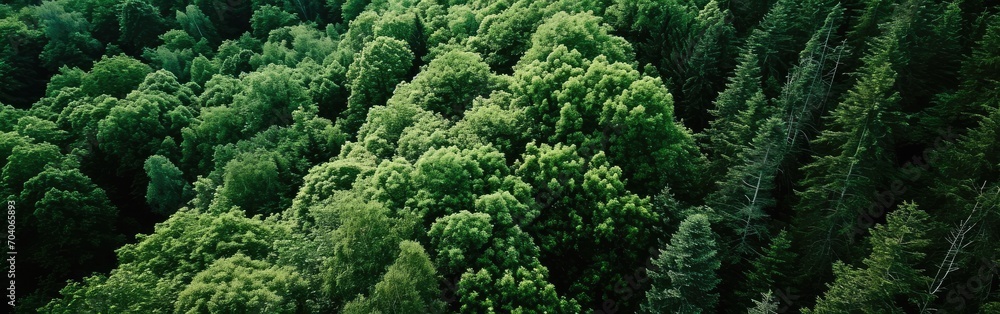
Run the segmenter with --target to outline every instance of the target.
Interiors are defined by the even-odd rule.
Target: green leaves
[[[146,194],[146,201],[157,212],[164,215],[168,215],[181,206],[192,195],[191,185],[186,182],[182,177],[183,173],[169,160],[165,157],[158,155],[152,155],[144,162],[144,168],[149,179],[149,183]]]
[[[110,57],[104,56],[100,61],[96,62],[91,70],[84,79],[80,87],[82,92],[91,96],[97,96],[102,94],[106,94],[118,98],[123,98],[140,84],[148,73],[152,72],[150,67],[132,58],[122,55]]]
[[[396,85],[401,81],[405,79],[404,75],[408,72],[414,56],[407,47],[406,43],[398,40],[385,37],[378,37],[365,46],[361,53],[348,69],[347,76],[351,92],[348,102],[348,108],[344,113],[340,123],[347,132],[354,133],[360,127],[370,107],[383,104],[388,99]]]
[[[437,299],[440,293],[437,287],[438,279],[433,265],[418,242],[404,241],[399,244],[399,256],[388,269],[380,282],[376,284],[370,296],[366,298],[362,296],[355,300],[346,304],[343,313],[441,313],[444,309],[444,303]]]
[[[232,257],[217,260],[209,267],[195,276],[190,284],[181,291],[174,308],[175,313],[237,313],[241,312],[298,313],[304,311],[307,292],[309,288],[306,280],[302,278],[294,268],[275,266],[263,261],[253,260],[242,254],[238,253]]]

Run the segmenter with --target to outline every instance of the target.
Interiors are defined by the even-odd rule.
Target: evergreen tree
[[[743,287],[737,292],[737,296],[743,300],[753,300],[759,306],[757,299],[759,295],[771,295],[771,291],[778,289],[785,289],[792,284],[787,279],[791,279],[789,270],[797,255],[791,251],[791,242],[788,233],[782,230],[779,234],[771,239],[771,243],[763,248],[762,252],[751,261],[750,268],[745,272],[746,278]],[[766,297],[764,301],[768,301]]]
[[[828,285],[829,289],[818,301],[813,309],[805,309],[803,313],[903,313],[905,308],[911,308],[928,297],[920,291],[932,280],[918,267],[925,254],[921,251],[930,243],[925,236],[928,229],[928,215],[917,207],[915,203],[907,203],[888,215],[886,224],[875,227],[869,241],[872,248],[870,255],[863,260],[864,268],[858,268],[839,261],[834,264],[835,281]]]
[[[826,127],[813,144],[818,156],[815,160],[802,168],[806,176],[799,184],[805,189],[797,192],[800,198],[796,223],[798,231],[803,234],[802,246],[808,249],[809,264],[818,265],[836,255],[843,254],[847,244],[855,241],[855,236],[864,232],[864,226],[856,225],[856,216],[873,205],[873,194],[892,174],[885,169],[893,169],[893,132],[903,124],[898,108],[899,94],[893,88],[896,75],[893,69],[892,57],[897,48],[897,29],[891,28],[877,40],[864,60],[865,65],[858,73],[858,80],[845,98],[828,117]]]
[[[720,265],[714,234],[711,230],[708,216],[695,214],[685,219],[670,240],[670,244],[660,251],[660,256],[653,261],[656,270],[649,270],[652,287],[646,294],[646,301],[641,308],[647,313],[658,313],[666,311],[676,311],[682,313],[711,313],[715,311],[719,296],[715,289],[720,280],[716,273]]]

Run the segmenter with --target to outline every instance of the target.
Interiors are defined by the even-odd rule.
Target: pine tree
[[[899,209],[889,214],[887,223],[874,228],[869,242],[872,247],[871,254],[863,260],[864,268],[858,268],[839,261],[834,264],[835,281],[828,285],[829,289],[819,300],[812,310],[806,309],[802,312],[808,314],[839,313],[903,313],[905,308],[909,308],[928,297],[920,291],[931,281],[917,266],[925,254],[921,252],[930,242],[924,237],[928,228],[929,216],[913,203],[906,203]]]
[[[897,48],[897,29],[892,27],[875,42],[870,52],[864,59],[865,66],[857,72],[858,80],[846,97],[827,118],[827,127],[813,143],[817,152],[816,160],[802,168],[806,176],[799,184],[804,190],[797,192],[800,199],[797,209],[799,213],[795,224],[804,237],[803,247],[809,248],[809,265],[820,265],[833,255],[843,253],[846,244],[853,241],[853,235],[865,231],[855,223],[857,214],[871,206],[873,192],[892,174],[886,169],[893,169],[892,141],[893,131],[903,123],[897,111],[899,95],[893,88],[896,76],[891,59]]]
[[[653,261],[656,270],[649,270],[652,287],[646,294],[646,302],[641,306],[644,313],[660,313],[664,311],[676,311],[680,313],[714,313],[719,296],[715,289],[720,281],[716,273],[720,266],[714,234],[710,227],[709,218],[702,214],[693,214],[681,223],[678,231],[672,236],[670,244],[660,251],[660,256]]]
[[[738,58],[739,64],[726,87],[719,95],[714,102],[714,109],[709,111],[715,118],[709,122],[709,128],[704,131],[704,137],[708,141],[706,145],[712,159],[712,174],[716,176],[722,176],[733,164],[737,163],[736,155],[745,143],[749,143],[754,133],[756,123],[750,124],[745,124],[738,119],[739,115],[750,107],[762,107],[767,106],[767,100],[763,94],[759,61],[753,52],[758,43],[751,37]]]
[[[791,241],[790,237],[786,231],[782,230],[778,235],[771,239],[770,245],[764,248],[763,252],[752,261],[749,269],[746,274],[744,285],[741,290],[737,292],[737,296],[743,300],[752,300],[762,294],[771,292],[776,289],[782,289],[787,287],[777,285],[789,278],[787,270],[796,257],[796,254],[790,250],[791,246]],[[783,284],[791,284],[786,282]]]
[[[782,140],[784,136],[784,121],[775,116],[763,122],[759,133],[744,150],[737,155],[742,162],[732,167],[724,180],[719,182],[719,190],[709,196],[707,200],[708,205],[722,214],[724,246],[730,254],[744,254],[752,251],[767,234],[767,224],[765,220],[768,216],[765,209],[774,206],[776,202],[772,194],[775,186],[775,179],[786,150],[785,144]],[[749,110],[745,116],[750,116],[753,110]]]

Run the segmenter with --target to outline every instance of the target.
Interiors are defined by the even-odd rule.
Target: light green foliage
[[[289,67],[270,65],[249,74],[241,79],[241,84],[244,88],[240,93],[233,96],[232,108],[243,118],[243,127],[239,130],[244,136],[248,137],[273,125],[289,125],[292,121],[292,112],[300,108],[315,110],[315,104],[311,103],[307,90],[297,73]]]
[[[932,280],[916,265],[926,256],[921,251],[929,242],[925,235],[929,216],[912,202],[903,205],[896,211],[888,214],[887,222],[874,228],[869,242],[872,247],[871,254],[863,260],[864,268],[851,266],[839,261],[834,264],[835,281],[829,285],[829,289],[818,301],[813,310],[805,309],[803,313],[904,313],[903,308],[911,308],[928,297],[920,291]]]
[[[531,45],[531,38],[523,34],[532,34],[539,24],[541,24],[545,13],[543,9],[547,5],[547,1],[516,1],[509,7],[498,13],[488,15],[482,18],[477,34],[473,37],[469,38],[468,45],[481,55],[488,64],[499,72],[504,73],[517,62],[524,53]]]
[[[502,177],[504,173],[497,174],[488,172],[491,168],[498,167],[505,170],[506,166],[502,155],[494,151],[490,151],[484,148],[481,155],[474,151],[463,151],[453,146],[428,150],[414,164],[414,170],[412,178],[416,193],[412,200],[414,208],[419,216],[429,223],[440,217],[463,210],[467,210],[473,207],[476,196],[484,192],[486,188],[491,175],[498,175]]]
[[[483,246],[486,245],[493,232],[493,225],[488,214],[482,213],[470,213],[467,209],[463,211],[439,218],[432,224],[428,234],[432,244],[436,248],[437,254],[434,264],[444,272],[450,274],[459,273],[472,264],[476,256],[482,255]]]
[[[373,36],[378,37],[382,36],[391,38],[406,42],[409,50],[413,52],[416,58],[421,58],[426,50],[424,34],[421,31],[421,27],[420,23],[417,19],[417,15],[412,12],[402,13],[390,10],[381,15],[378,22],[373,26]]]
[[[308,25],[296,25],[277,29],[263,46],[261,55],[256,55],[251,58],[251,64],[258,67],[269,64],[282,64],[291,67],[297,67],[305,72],[306,66],[300,62],[309,59],[313,62],[323,62],[335,49],[336,45],[332,39],[320,31]],[[306,73],[310,77],[319,73]],[[344,71],[339,71],[341,78]],[[342,78],[337,81],[343,82]]]
[[[753,299],[754,306],[748,309],[747,314],[774,314],[778,313],[779,307],[779,303],[775,299],[773,294],[770,290],[765,293],[761,293],[760,299]]]
[[[505,154],[508,160],[512,160],[521,153],[528,141],[529,134],[527,134],[528,121],[526,120],[524,108],[514,108],[506,109],[489,101],[474,101],[471,109],[466,111],[462,119],[455,123],[451,132],[454,137],[451,141],[462,147],[473,147],[485,145],[491,145]],[[492,98],[499,99],[503,97]]]
[[[621,167],[625,175],[631,179],[630,188],[637,193],[649,195],[666,186],[692,191],[698,190],[701,184],[697,178],[702,171],[704,161],[688,130],[678,123],[674,122],[670,95],[659,80],[647,77],[634,82],[612,103],[606,104],[602,113],[600,123],[606,131],[604,137],[608,142],[607,151],[610,163]]]
[[[440,292],[437,287],[438,280],[434,266],[420,244],[412,241],[404,241],[399,244],[399,255],[383,276],[381,281],[375,285],[372,293],[366,299],[363,295],[357,299],[346,304],[343,313],[442,313],[444,309],[444,303],[438,299]]]
[[[44,170],[46,165],[53,164],[61,162],[63,157],[58,147],[48,143],[32,144],[28,143],[29,139],[25,138],[22,144],[14,146],[9,150],[4,167],[0,173],[0,183],[8,195],[20,193],[25,182]],[[17,142],[6,142],[12,144]]]
[[[298,215],[304,214],[309,207],[320,204],[334,195],[339,191],[351,190],[357,179],[371,175],[374,171],[375,165],[374,160],[362,158],[338,158],[335,160],[318,165],[309,170],[308,174],[303,178],[304,182],[292,204],[292,209]]]
[[[646,301],[641,308],[647,313],[655,313],[672,310],[684,313],[713,313],[720,295],[714,291],[720,280],[716,273],[720,265],[714,234],[711,230],[708,216],[696,214],[684,219],[677,232],[671,237],[670,244],[660,251],[660,256],[653,261],[656,270],[648,270],[653,287],[646,293]]]
[[[340,304],[353,299],[359,294],[365,293],[378,282],[380,277],[393,262],[394,258],[399,252],[399,245],[406,234],[408,222],[402,219],[391,218],[389,210],[379,203],[370,203],[365,206],[353,206],[348,203],[331,203],[339,212],[340,226],[331,234],[332,248],[332,256],[324,267],[323,277],[324,281],[324,289],[332,299],[334,304]],[[354,197],[355,204],[363,204],[367,201]]]
[[[253,37],[249,33],[245,33],[236,40],[225,40],[219,46],[214,61],[219,69],[219,73],[235,76],[252,71],[250,62],[252,57],[256,52],[261,50],[262,45],[261,41]]]
[[[358,143],[362,144],[371,154],[380,158],[389,158],[396,150],[399,141],[405,129],[414,125],[420,118],[431,114],[414,103],[401,101],[391,101],[383,106],[374,106],[369,110],[366,123],[362,125],[357,134]]]
[[[204,56],[198,56],[191,60],[189,72],[190,76],[190,81],[196,83],[203,88],[207,88],[206,83],[216,74],[218,74],[218,67],[207,58]]]
[[[631,47],[625,39],[608,34],[610,28],[601,24],[601,19],[589,13],[580,13],[571,15],[564,12],[558,12],[549,18],[537,28],[531,38],[531,45],[521,58],[520,64],[536,60],[543,61],[547,58],[555,47],[566,46],[568,50],[576,50],[586,59],[594,59],[601,54],[611,62],[631,62],[634,58]]]
[[[152,64],[162,69],[167,70],[183,81],[189,80],[193,60],[196,54],[208,54],[212,50],[208,46],[207,41],[203,39],[196,42],[194,37],[183,31],[179,30],[171,30],[159,36],[163,44],[155,49],[146,48],[143,54],[144,58],[151,60]]]
[[[107,116],[99,122],[97,137],[101,149],[106,152],[112,154],[120,161],[119,169],[140,169],[143,162],[148,156],[158,153],[171,154],[174,148],[162,146],[165,139],[179,138],[181,129],[187,126],[193,118],[194,112],[183,104],[181,97],[190,97],[190,90],[179,84],[171,73],[161,70],[148,75],[137,91],[131,93],[117,106],[111,109]]]
[[[63,290],[64,299],[56,299],[48,307],[54,310],[67,310],[120,311],[125,309],[149,313],[164,313],[174,308],[175,301],[196,275],[207,269],[219,260],[239,254],[253,260],[264,260],[272,249],[272,242],[287,236],[290,230],[258,219],[246,218],[242,211],[232,210],[215,213],[201,213],[183,207],[163,223],[158,224],[153,234],[137,236],[138,243],[126,245],[118,250],[119,267],[108,276],[99,276],[88,278],[81,284],[73,284]],[[252,274],[242,274],[251,278]]]
[[[56,123],[33,116],[24,116],[17,120],[17,123],[14,127],[14,131],[23,136],[31,138],[35,142],[39,143],[44,142],[59,145],[64,144],[69,135],[66,131],[59,129]]]
[[[175,304],[175,313],[238,313],[299,313],[305,310],[305,301],[308,289],[307,281],[293,268],[285,266],[274,266],[264,261],[254,260],[238,253],[231,257],[217,260],[209,267],[195,276],[190,284],[181,291]]]
[[[271,154],[262,153],[256,154],[248,154],[244,153],[225,163],[223,184],[219,191],[219,195],[225,197],[232,205],[240,207],[249,215],[273,213],[278,211],[279,198],[275,196],[281,195],[281,185],[278,177],[280,164],[276,162],[279,157]]]
[[[535,200],[541,208],[539,216],[532,221],[528,231],[536,240],[542,252],[542,260],[561,260],[566,265],[594,265],[586,268],[569,266],[560,270],[571,282],[571,297],[584,304],[594,301],[598,296],[586,294],[593,291],[585,287],[596,285],[611,285],[617,274],[633,270],[626,265],[639,264],[640,252],[651,245],[654,239],[647,231],[658,218],[650,211],[648,199],[638,197],[625,188],[620,168],[611,166],[602,152],[588,159],[578,155],[576,147],[559,144],[554,146],[529,144],[521,161],[514,172],[532,187]],[[608,263],[612,260],[629,262]]]
[[[78,88],[82,85],[86,72],[77,67],[70,68],[65,66],[59,68],[59,73],[52,76],[49,82],[46,86],[46,90],[45,97],[52,97],[56,96],[58,92],[65,88],[74,87]]]
[[[81,91],[86,94],[92,96],[96,96],[104,94],[119,98],[124,98],[129,92],[137,87],[144,79],[148,73],[152,72],[151,68],[137,60],[123,55],[111,57],[104,56],[100,61],[96,62],[91,70],[84,79],[80,87]]]
[[[389,97],[397,84],[405,79],[404,75],[408,72],[414,56],[406,47],[406,43],[395,39],[384,37],[378,37],[366,45],[354,62],[350,65],[346,77],[349,84],[351,93],[348,99],[348,106],[342,118],[337,121],[347,133],[354,133],[361,125],[370,107],[383,104]]]
[[[413,118],[416,119],[412,125],[405,128],[400,135],[396,151],[396,155],[415,162],[423,153],[431,149],[436,148],[443,147],[451,145],[450,139],[452,135],[448,133],[453,123],[436,113],[427,112]]]
[[[438,113],[446,118],[455,119],[461,118],[463,113],[471,107],[475,98],[488,95],[491,91],[493,76],[488,66],[477,54],[461,51],[452,51],[443,54],[431,61],[410,83],[399,89],[392,98],[401,97],[398,101],[416,104],[427,110]]]

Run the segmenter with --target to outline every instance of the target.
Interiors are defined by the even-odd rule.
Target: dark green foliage
[[[190,184],[184,181],[182,172],[169,160],[165,157],[158,155],[152,155],[144,162],[144,168],[149,179],[149,183],[146,194],[146,201],[157,212],[164,215],[168,215],[184,204],[192,192]]]
[[[188,5],[183,12],[179,10],[176,13],[175,19],[177,23],[183,30],[196,39],[205,39],[210,42],[218,42],[218,35],[215,27],[204,13],[196,5]]]
[[[671,238],[670,244],[660,251],[660,255],[652,262],[656,270],[648,270],[653,287],[646,293],[647,302],[641,307],[645,313],[657,313],[665,311],[677,311],[683,313],[713,313],[719,297],[718,293],[714,291],[720,280],[716,272],[720,266],[714,234],[711,230],[708,217],[701,214],[695,214],[683,220],[678,230]]]
[[[343,313],[438,313],[443,312],[443,302],[437,299],[440,293],[437,287],[438,279],[433,265],[420,244],[410,241],[404,241],[399,244],[399,256],[388,269],[380,282],[376,284],[370,296],[366,298],[362,296],[346,304]]]
[[[61,4],[51,0],[39,6],[37,13],[44,26],[44,33],[49,40],[39,57],[46,67],[53,70],[63,65],[70,66],[84,66],[94,58],[100,50],[100,43],[91,36],[90,29],[87,21],[80,12],[66,12]]]
[[[150,47],[157,46],[157,36],[167,29],[167,24],[157,8],[145,0],[126,0],[117,5],[118,14],[119,30],[121,33],[119,40],[128,51],[136,52],[140,51],[144,47]]]
[[[250,20],[254,36],[261,38],[266,38],[271,31],[281,27],[294,25],[298,23],[298,17],[294,14],[286,12],[277,7],[270,5],[265,5],[255,10]]]
[[[189,0],[16,0],[0,5],[0,185],[18,250],[16,313],[596,313],[813,313],[992,312],[1000,301],[995,294],[1000,194],[998,62],[1000,7],[984,0],[800,0],[737,1],[733,0]]]
[[[870,241],[873,252],[863,261],[865,268],[857,268],[838,261],[834,265],[834,273],[837,279],[829,285],[829,289],[812,310],[805,309],[804,313],[883,313],[887,312],[900,313],[923,300],[926,296],[919,292],[930,280],[917,265],[925,255],[920,250],[930,242],[925,238],[928,216],[913,203],[903,204],[896,212],[889,213],[887,223],[874,228]]]

